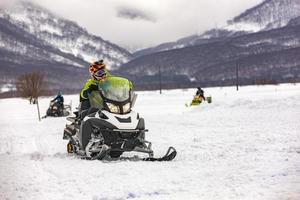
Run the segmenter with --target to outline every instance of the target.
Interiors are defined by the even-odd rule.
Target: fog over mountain
[[[300,14],[300,0],[266,0],[261,3],[245,11],[239,15],[228,21],[226,26],[209,30],[197,35],[193,35],[182,38],[174,42],[163,43],[157,46],[140,50],[134,53],[135,58],[136,57],[162,51],[173,49],[181,48],[190,46],[197,45],[220,39],[223,37],[229,37],[243,34],[247,33],[256,32],[264,30],[269,30],[275,28],[279,28],[287,25],[289,21],[299,16]]]
[[[215,27],[219,27],[225,25],[227,20],[232,18],[246,9],[251,7],[263,1],[261,0],[169,0],[78,0],[31,0],[61,16],[74,21],[95,35],[99,35],[105,39],[115,43],[133,52],[139,49],[150,47],[158,44],[176,40],[183,37],[198,33],[202,33],[207,30]]]

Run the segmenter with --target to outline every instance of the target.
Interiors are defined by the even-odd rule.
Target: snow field
[[[21,99],[0,99],[0,199],[7,199],[11,200],[20,199],[32,200],[39,199],[82,199],[101,200],[184,199],[220,199],[295,200],[300,199],[300,85],[283,84],[275,86],[251,86],[243,87],[237,92],[234,87],[214,88],[205,88],[205,95],[212,95],[212,104],[204,103],[197,107],[185,107],[185,103],[190,103],[195,89],[165,91],[160,95],[158,91],[138,92],[138,98],[134,110],[138,112],[145,118],[146,126],[149,131],[145,138],[152,142],[154,152],[156,156],[163,155],[169,146],[173,146],[177,149],[178,155],[172,162],[96,161],[80,160],[66,154],[66,141],[62,140],[62,133],[66,122],[65,118],[48,118],[38,122],[36,107]],[[51,98],[41,98],[40,103],[40,108],[44,116]],[[78,105],[78,95],[65,96],[65,103],[72,101],[73,108]],[[132,156],[137,153],[126,153],[125,155]]]

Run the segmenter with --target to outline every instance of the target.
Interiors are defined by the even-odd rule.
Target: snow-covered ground
[[[199,200],[233,200],[237,199],[248,200],[300,200],[300,85],[285,84],[276,86],[253,86],[243,87],[237,92],[234,87],[214,88],[205,88],[206,94],[212,95],[212,104],[205,103],[197,107],[184,107],[185,103],[191,100],[195,90],[177,90],[163,91],[162,95],[157,92],[138,92],[138,98],[135,108],[145,119],[149,131],[146,138],[153,143],[153,148],[156,156],[164,154],[168,146],[173,145],[179,153],[173,162],[99,161],[92,161],[80,160],[66,154],[66,141],[62,139],[62,133],[66,122],[65,118],[48,118],[38,122],[36,107],[21,99],[0,99],[0,200],[7,200],[23,199],[30,200],[122,200],[129,199],[140,200],[145,199],[158,200]],[[66,103],[71,101],[74,108],[78,103],[78,95],[65,96]],[[40,104],[42,113],[45,114],[50,98],[42,98]]]

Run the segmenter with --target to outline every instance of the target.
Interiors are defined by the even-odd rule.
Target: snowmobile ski
[[[167,152],[163,157],[159,158],[150,157],[148,158],[144,158],[143,161],[171,161],[176,157],[177,153],[177,152],[174,147],[169,147],[168,151]]]
[[[170,146],[167,152],[163,157],[155,158],[156,157],[141,158],[137,156],[130,157],[126,157],[112,158],[108,156],[107,156],[109,151],[103,151],[106,152],[102,154],[100,153],[96,156],[95,157],[81,156],[78,155],[80,159],[89,160],[93,160],[108,161],[145,161],[158,162],[171,161],[176,157],[177,153],[176,149]]]

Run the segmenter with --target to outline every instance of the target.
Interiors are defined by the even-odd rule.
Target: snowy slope
[[[33,3],[28,0],[20,0],[16,1],[12,1],[10,5],[0,6],[0,86],[1,90],[6,90],[6,84],[10,84],[15,85],[17,77],[25,73],[37,71],[47,74],[47,79],[50,90],[80,90],[82,87],[82,82],[86,80],[89,76],[87,68],[91,62],[100,59],[104,59],[107,65],[110,70],[117,69],[121,63],[127,62],[131,58],[131,54],[126,50],[116,45],[97,36],[91,34],[74,22],[64,19]],[[68,80],[63,82],[60,80]]]
[[[71,21],[62,18],[39,6],[27,0],[18,0],[17,3],[0,10],[0,19],[8,20],[11,23],[23,30],[37,37],[37,39],[42,41],[47,44],[59,49],[61,51],[82,59],[89,63],[101,58],[106,60],[106,62],[111,69],[116,68],[121,64],[128,61],[131,57],[131,54],[126,50],[110,42],[105,40],[98,36],[93,35],[89,33],[83,28]],[[0,43],[4,43],[6,42],[5,38],[0,38]],[[24,47],[13,47],[15,48],[19,48],[24,51]],[[10,48],[8,44],[5,48]]]
[[[299,16],[300,16],[300,0],[265,0],[260,4],[254,7],[247,10],[229,22],[229,26],[227,28],[231,30],[257,31],[265,29],[270,30],[270,29],[279,28],[287,25],[289,21]]]
[[[66,118],[48,118],[38,123],[35,106],[29,105],[27,101],[20,99],[0,99],[0,199],[57,200],[81,199],[100,200],[123,200],[127,199],[144,200],[160,199],[175,200],[209,199],[218,200],[236,199],[249,200],[300,200],[300,85],[285,84],[276,86],[257,86],[241,87],[238,93],[234,87],[214,88],[205,88],[205,93],[213,96],[213,104],[204,103],[198,107],[187,108],[183,105],[192,98],[195,90],[179,90],[163,91],[162,95],[157,92],[140,92],[135,109],[145,118],[147,127],[150,131],[145,137],[153,143],[153,148],[157,156],[163,154],[169,145],[174,145],[178,151],[178,155],[174,161],[166,163],[133,162],[121,161],[108,162],[79,160],[66,154],[66,141],[62,140],[62,133]],[[71,100],[73,107],[77,105],[78,95],[64,97],[67,104]],[[45,114],[50,98],[40,99],[41,109]]]

